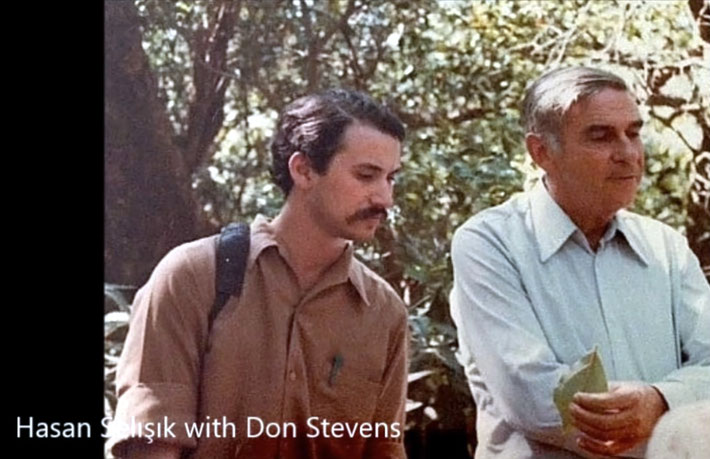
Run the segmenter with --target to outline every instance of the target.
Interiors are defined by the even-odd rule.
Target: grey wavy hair
[[[522,120],[526,133],[534,133],[540,135],[549,147],[555,152],[559,152],[561,147],[560,133],[563,119],[572,105],[589,97],[604,89],[608,88],[625,91],[630,91],[624,80],[615,74],[603,70],[587,67],[572,67],[553,70],[542,75],[527,89],[523,104]]]

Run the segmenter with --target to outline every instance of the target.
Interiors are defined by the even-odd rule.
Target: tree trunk
[[[700,112],[695,116],[702,130],[703,137],[700,149],[694,152],[694,161],[698,177],[693,185],[693,191],[699,199],[689,201],[687,234],[691,249],[698,255],[701,265],[705,268],[706,272],[710,272],[710,207],[708,203],[710,199],[710,185],[710,172],[710,126],[706,117]],[[689,0],[688,5],[697,22],[700,36],[705,43],[710,43],[710,2],[706,0]]]
[[[693,158],[698,176],[692,186],[691,192],[696,198],[688,201],[688,221],[686,227],[686,234],[690,247],[698,257],[703,268],[710,274],[710,205],[710,173],[710,137],[710,127],[704,117],[699,116],[695,117],[701,125],[703,136],[701,147],[694,154]]]
[[[185,166],[181,152],[173,142],[174,134],[163,105],[158,97],[158,86],[142,47],[138,15],[132,2],[124,1],[105,2],[105,143],[104,147],[105,187],[104,272],[105,282],[142,285],[159,259],[174,246],[210,231],[191,191],[190,171]]]

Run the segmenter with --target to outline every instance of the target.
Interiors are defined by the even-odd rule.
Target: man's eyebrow
[[[372,163],[360,163],[354,165],[354,168],[362,170],[363,169],[367,169],[370,171],[374,172],[378,172],[383,170],[382,167]]]
[[[372,172],[381,172],[385,170],[382,167],[376,164],[372,163],[363,163],[354,165],[355,169],[361,170],[365,169]],[[401,165],[394,170],[388,173],[391,174],[398,174],[402,169]]]
[[[594,124],[587,126],[584,130],[584,132],[591,132],[604,131],[609,130],[614,128],[610,125],[600,124]]]
[[[601,124],[593,124],[588,126],[583,130],[586,132],[602,131],[605,130],[614,129],[613,125]],[[628,128],[634,128],[639,129],[643,126],[644,122],[641,120],[637,120],[630,124]]]

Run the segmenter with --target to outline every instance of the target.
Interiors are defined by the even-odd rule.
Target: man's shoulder
[[[475,235],[480,236],[498,238],[503,238],[510,234],[512,228],[518,227],[522,224],[529,209],[528,201],[526,193],[516,193],[504,202],[500,204],[481,210],[470,217],[454,231],[452,245],[459,245]]]
[[[648,262],[674,259],[679,265],[684,263],[690,250],[686,237],[677,230],[669,225],[656,219],[625,210],[621,210],[617,215],[619,228],[634,249],[638,251]]]
[[[183,243],[170,250],[161,261],[161,264],[167,264],[171,266],[176,265],[180,265],[188,263],[194,266],[215,265],[217,233],[209,236],[204,237]]]
[[[482,210],[469,217],[460,228],[475,228],[483,226],[493,226],[506,225],[507,221],[513,218],[523,216],[529,209],[528,205],[527,193],[521,192],[514,194],[505,201],[499,204]]]
[[[669,225],[655,218],[626,209],[623,209],[618,212],[618,217],[626,222],[636,225],[641,229],[659,231],[669,231],[676,232],[676,230]]]
[[[644,239],[653,241],[668,238],[675,244],[679,243],[684,244],[686,240],[684,235],[671,226],[661,221],[651,217],[643,215],[625,209],[618,212],[618,217],[624,229],[632,230],[638,236]]]
[[[157,264],[150,277],[153,283],[169,282],[176,284],[189,281],[202,282],[208,282],[215,274],[215,266],[216,246],[217,234],[182,243],[168,251]]]

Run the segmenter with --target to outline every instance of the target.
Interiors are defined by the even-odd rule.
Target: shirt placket
[[[280,421],[282,426],[292,422],[296,422],[296,435],[301,433],[297,430],[304,428],[296,421],[301,420],[302,415],[298,397],[304,393],[303,388],[306,378],[302,355],[302,342],[298,322],[304,308],[305,298],[294,307],[289,327],[289,336],[284,376]],[[294,442],[289,440],[291,435],[290,431],[287,439],[282,435],[278,441],[278,457],[291,457],[293,452],[289,450]]]
[[[607,241],[602,240],[598,249],[593,256],[593,263],[595,280],[599,301],[599,305],[601,310],[608,343],[608,354],[611,358],[609,362],[604,362],[605,367],[607,367],[607,377],[614,377],[617,373],[616,369],[619,358],[615,343],[625,339],[622,327],[616,321],[614,310],[618,301],[618,292],[614,291],[613,284],[606,276],[609,273],[613,273],[606,264],[608,257]]]
[[[304,425],[299,423],[305,421],[309,414],[310,408],[306,367],[303,355],[303,342],[299,322],[306,312],[306,308],[322,293],[342,281],[337,269],[329,273],[304,294],[294,308],[290,319],[288,345],[282,386],[283,386],[280,421],[282,426],[287,422],[296,422],[298,429],[303,429]],[[290,437],[281,436],[278,440],[278,448],[277,457],[294,457],[304,455],[305,451],[291,451],[291,449],[296,448],[300,442],[292,442]],[[303,439],[305,433],[297,429],[296,434]]]

